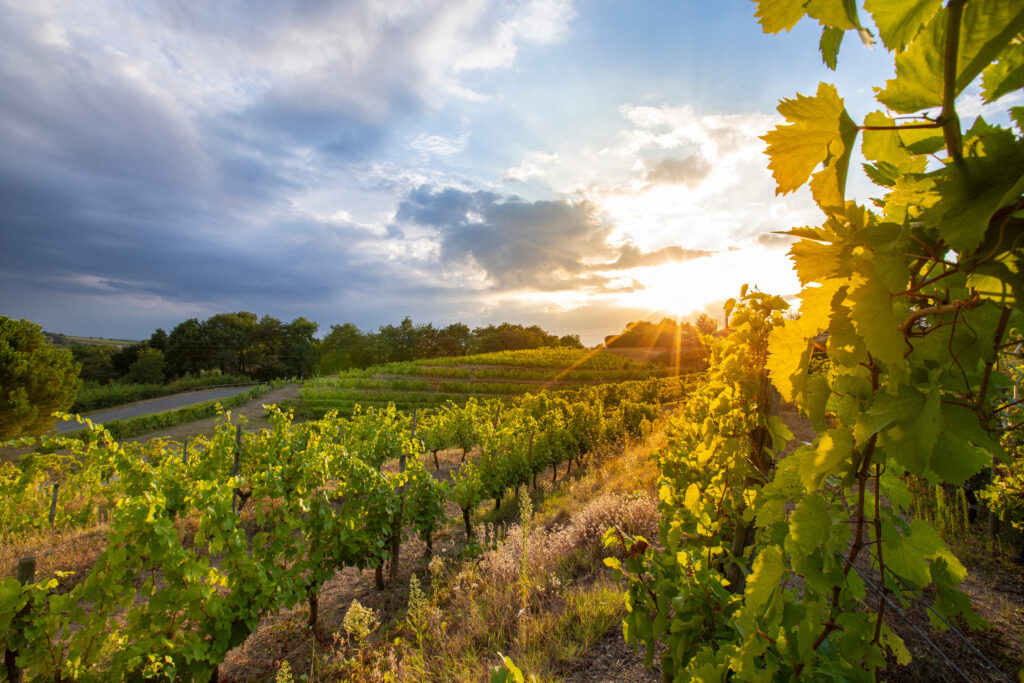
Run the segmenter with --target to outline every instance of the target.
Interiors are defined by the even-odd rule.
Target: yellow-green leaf
[[[777,127],[761,138],[768,144],[769,165],[777,184],[777,194],[783,194],[794,191],[804,184],[815,168],[826,161],[835,169],[839,186],[845,182],[846,169],[842,167],[842,160],[849,157],[849,145],[856,134],[856,126],[847,114],[834,86],[820,82],[816,95],[811,97],[798,94],[796,99],[783,99],[777,109],[789,123]]]
[[[850,316],[857,332],[863,339],[869,352],[875,359],[887,364],[894,365],[903,364],[903,355],[906,350],[904,338],[899,328],[901,320],[897,317],[891,293],[877,276],[863,279],[849,292],[849,298],[853,305]]]
[[[894,130],[864,130],[862,141],[862,152],[867,159],[891,164],[898,167],[905,162],[910,160],[912,156],[902,142],[898,132]],[[896,122],[881,111],[869,113],[864,121],[864,125],[870,127],[890,127],[895,128]]]
[[[883,43],[890,50],[900,52],[915,38],[921,29],[934,15],[942,5],[942,0],[865,0],[865,8],[873,17]]]
[[[783,561],[782,549],[773,545],[766,548],[759,553],[753,562],[752,571],[748,578],[744,593],[746,607],[756,612],[761,610],[762,606],[768,602],[774,592],[779,588],[781,580],[786,571]]]
[[[806,0],[806,11],[809,16],[816,19],[825,27],[830,27],[844,31],[860,27],[856,3],[845,0]]]
[[[805,0],[755,0],[757,4],[755,15],[761,24],[764,32],[774,34],[784,30],[789,31],[805,14]]]
[[[1008,48],[999,60],[984,69],[982,78],[983,90],[982,95],[987,102],[992,102],[1005,95],[1024,88],[1024,41],[1019,41]]]
[[[809,240],[799,240],[792,245],[789,254],[794,263],[798,277],[803,285],[814,282],[822,282],[838,276],[844,272],[849,254],[849,250],[841,244],[826,243]]]
[[[819,44],[819,50],[822,56],[823,62],[829,69],[835,71],[837,64],[837,57],[845,31],[841,29],[826,26],[823,30]]]

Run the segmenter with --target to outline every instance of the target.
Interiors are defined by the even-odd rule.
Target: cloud
[[[795,241],[794,237],[773,231],[759,234],[756,238],[756,242],[761,245],[769,247],[788,247]]]
[[[473,265],[484,271],[492,289],[504,291],[539,291],[590,290],[596,293],[634,291],[639,283],[619,284],[607,273],[617,271],[707,257],[711,252],[672,246],[646,253],[631,243],[613,244],[614,227],[592,203],[585,201],[571,202],[565,199],[528,201],[514,195],[505,196],[490,192],[423,186],[409,194],[396,210],[395,229],[408,235],[410,229],[428,228],[437,232],[440,262],[450,267]]]
[[[559,161],[559,155],[536,151],[528,153],[519,166],[508,169],[502,180],[516,182],[524,182],[532,178],[545,176],[547,173],[546,167],[549,167]]]
[[[620,247],[620,255],[614,263],[602,264],[602,268],[608,270],[620,270],[662,265],[669,263],[687,261],[712,256],[715,252],[705,250],[687,249],[677,246],[670,246],[651,252],[644,252],[634,245],[628,243]]]
[[[698,154],[679,159],[667,157],[656,163],[648,161],[645,179],[652,184],[683,184],[692,188],[709,175],[711,171],[711,166],[708,161]]]
[[[464,133],[458,137],[453,138],[439,135],[428,135],[424,132],[412,142],[410,146],[418,151],[442,156],[446,156],[458,153],[465,148],[469,138],[469,133]]]
[[[720,252],[732,246],[746,244],[764,232],[791,225],[817,224],[822,216],[805,189],[781,198],[775,195],[775,183],[768,170],[761,136],[780,120],[777,115],[755,112],[720,114],[701,113],[691,106],[626,104],[618,108],[624,124],[615,135],[587,144],[557,148],[559,165],[547,169],[545,179],[554,190],[598,205],[615,228],[615,241],[630,241],[647,253],[672,245],[694,250]]]
[[[438,111],[454,100],[490,97],[473,75],[513,66],[519,48],[563,39],[575,14],[567,0],[514,0],[497,4],[468,0],[301,2],[134,3],[127,0],[22,3],[0,0],[0,150],[0,311],[42,318],[56,311],[87,333],[147,334],[121,316],[168,325],[188,310],[204,313],[243,308],[274,313],[327,317],[399,315],[452,289],[437,276],[435,241],[420,238],[406,242],[384,234],[398,196],[442,175],[388,156],[397,141],[412,140],[413,151],[435,156],[453,154],[466,146],[470,133],[451,137],[407,132],[424,126],[415,116]],[[449,298],[462,307],[469,297],[454,293]]]

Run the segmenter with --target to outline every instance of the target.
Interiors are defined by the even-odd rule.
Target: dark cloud
[[[530,289],[552,291],[567,289],[593,288],[606,293],[623,291],[620,286],[610,286],[611,278],[602,272],[657,265],[709,256],[711,252],[672,246],[646,253],[632,244],[614,245],[610,242],[613,228],[599,213],[594,205],[585,201],[573,203],[566,200],[526,201],[516,196],[505,196],[483,191],[472,192],[453,188],[437,189],[421,185],[399,205],[393,230],[399,233],[402,225],[414,224],[436,229],[440,238],[442,262],[449,265],[471,262],[485,270],[493,287],[500,290]]]
[[[180,310],[278,310],[310,315],[309,310],[333,307],[343,317],[345,302],[361,302],[395,280],[399,266],[359,248],[380,238],[354,225],[317,219],[295,208],[291,198],[311,185],[306,169],[296,162],[295,143],[301,138],[329,156],[362,150],[373,127],[340,117],[329,125],[330,111],[301,103],[284,113],[269,108],[257,114],[203,114],[167,97],[144,78],[137,78],[114,51],[64,48],[35,41],[40,31],[25,16],[13,13],[0,23],[0,208],[0,313],[45,319],[51,311],[64,311],[64,319],[75,320],[75,304],[95,318],[89,333],[103,334],[116,325],[122,334],[146,334],[145,328],[132,331],[119,318],[132,314],[118,302],[147,302],[154,312],[143,320],[165,315],[162,325],[182,318]]]
[[[711,172],[711,165],[703,156],[696,154],[680,159],[666,157],[657,162],[647,162],[646,180],[652,184],[684,184],[689,187],[693,187],[706,177]]]
[[[557,290],[587,286],[602,287],[609,279],[591,273],[586,261],[594,259],[607,260],[615,256],[615,249],[609,243],[611,227],[598,214],[596,207],[588,202],[573,203],[563,200],[529,202],[514,196],[504,197],[485,191],[470,192],[452,188],[437,190],[426,185],[412,192],[399,206],[395,221],[434,228],[439,232],[442,262],[452,265],[471,261],[485,270],[494,287],[501,290],[529,289]]]

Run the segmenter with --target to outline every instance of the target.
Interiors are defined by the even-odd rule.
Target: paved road
[[[84,416],[96,423],[102,423],[172,410],[203,402],[224,398],[249,391],[254,385],[226,387],[193,391],[142,401],[116,408],[91,413]],[[78,422],[59,422],[54,429],[58,434],[82,428]]]

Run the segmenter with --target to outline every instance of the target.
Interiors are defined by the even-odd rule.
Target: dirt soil
[[[620,621],[611,629],[589,650],[582,657],[575,661],[564,679],[567,683],[660,683],[662,679],[660,666],[656,656],[652,670],[647,668],[644,662],[643,651],[636,653],[624,640]]]

